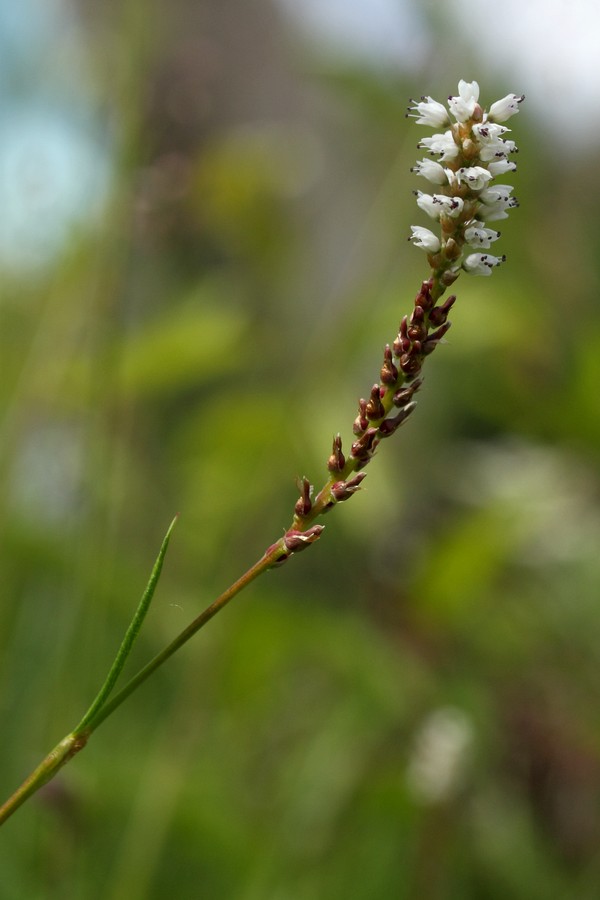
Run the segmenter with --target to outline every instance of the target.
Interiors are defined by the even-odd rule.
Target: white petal
[[[510,171],[516,171],[516,163],[505,159],[494,161],[489,163],[488,170],[494,177],[505,174]]]
[[[441,206],[435,202],[434,196],[417,191],[417,204],[426,214],[435,219],[439,219],[441,211]]]
[[[447,109],[439,102],[428,96],[423,98],[418,102],[413,102],[413,106],[409,107],[409,116],[416,117],[416,123],[436,127],[447,125],[450,121]]]
[[[464,237],[467,244],[476,246],[482,248],[489,248],[492,242],[498,239],[500,233],[492,229],[486,228],[482,225],[478,225],[474,224],[465,229]]]
[[[412,170],[413,172],[424,177],[432,183],[441,185],[448,183],[447,171],[436,161],[426,159],[416,163]]]
[[[464,202],[462,198],[436,194],[432,195],[424,194],[418,190],[417,195],[417,205],[432,218],[438,219],[442,213],[451,217],[457,217],[461,213],[464,206]]]
[[[519,112],[518,104],[525,100],[524,95],[520,96],[513,94],[509,94],[500,100],[493,103],[489,110],[488,116],[490,120],[497,122],[502,122]]]
[[[507,155],[517,150],[515,142],[508,140],[498,140],[486,143],[481,146],[479,152],[479,157],[481,161],[489,161],[506,159]]]
[[[480,142],[485,143],[499,139],[505,134],[511,131],[505,126],[489,122],[475,124],[471,129],[473,133]]]
[[[461,183],[467,184],[473,190],[481,190],[492,178],[492,174],[485,168],[478,166],[460,168],[456,173],[457,180]]]
[[[412,236],[408,239],[413,242],[415,246],[424,249],[430,253],[436,253],[440,248],[441,244],[439,239],[433,232],[426,228],[419,226],[411,226]]]
[[[483,203],[492,204],[499,202],[507,203],[511,194],[515,187],[511,185],[495,185],[485,189],[480,193],[479,198]]]
[[[506,259],[503,257],[497,257],[487,254],[474,253],[467,256],[463,263],[463,268],[469,273],[477,275],[489,276],[493,267],[500,265]]]
[[[454,218],[458,217],[461,213],[464,207],[464,199],[457,197],[444,197],[445,213]]]
[[[479,87],[476,81],[469,83],[462,80],[458,84],[459,97],[449,97],[448,104],[451,112],[459,123],[465,122],[473,115],[479,96]]]
[[[458,91],[461,98],[466,102],[473,100],[477,102],[479,98],[479,84],[475,81],[468,83],[461,79],[458,84]]]
[[[491,205],[481,204],[478,214],[483,220],[488,222],[497,221],[507,218],[508,214],[507,210],[509,209],[518,207],[518,202],[515,198],[511,198],[508,202],[500,201]]]
[[[431,154],[439,154],[442,162],[448,161],[453,159],[458,155],[459,149],[455,143],[451,131],[449,130],[442,134],[436,134],[428,138],[422,139],[418,146],[422,148],[428,149]]]

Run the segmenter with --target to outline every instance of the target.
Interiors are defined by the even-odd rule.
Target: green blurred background
[[[416,142],[428,133],[403,117],[410,96],[455,94],[459,77],[480,82],[484,104],[515,90],[529,99],[511,125],[521,153],[514,181],[522,206],[503,224],[500,246],[510,261],[490,279],[461,277],[449,340],[428,363],[417,411],[406,428],[381,448],[361,494],[335,511],[318,546],[255,583],[107,722],[80,756],[3,828],[0,844],[0,900],[158,900],[169,897],[209,900],[472,900],[600,897],[600,506],[599,109],[589,46],[600,34],[591,2],[504,3],[496,14],[470,12],[465,2],[224,0],[103,3],[0,2],[0,358],[1,370],[0,787],[5,796],[79,719],[101,681],[141,592],[170,518],[181,513],[162,580],[130,668],[143,664],[282,534],[296,499],[296,475],[321,483],[333,432],[349,440],[357,401],[376,379],[382,355],[426,272],[424,255],[406,243],[410,224],[427,224],[414,205]]]

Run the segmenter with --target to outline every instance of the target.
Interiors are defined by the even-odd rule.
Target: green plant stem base
[[[94,701],[76,728],[59,742],[7,801],[0,808],[0,825],[4,823],[25,801],[51,780],[66,763],[85,747],[92,733],[107,718],[154,672],[225,606],[235,596],[261,574],[282,560],[283,540],[271,546],[261,558],[196,618],[162,651],[158,654],[144,667],[109,701],[109,697],[122,670],[148,610],[159,579],[171,534],[175,524],[176,518],[171,524],[164,539],[145,591],[130,624],[106,679]]]

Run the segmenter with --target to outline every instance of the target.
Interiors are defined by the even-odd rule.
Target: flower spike
[[[410,242],[427,252],[436,283],[443,289],[454,281],[462,271],[472,274],[488,276],[505,258],[473,252],[473,248],[487,250],[500,235],[498,231],[486,227],[486,223],[507,218],[509,210],[519,206],[511,185],[493,183],[495,179],[514,171],[517,167],[507,156],[517,151],[515,142],[505,137],[510,131],[503,123],[518,112],[524,97],[511,93],[491,105],[488,111],[479,103],[479,83],[460,80],[457,95],[448,97],[448,115],[442,115],[443,106],[429,97],[412,107],[419,123],[433,126],[448,125],[446,132],[421,140],[418,146],[439,157],[439,161],[425,159],[417,163],[411,170],[437,186],[437,192],[432,194],[415,191],[418,207],[431,218],[439,222],[439,232],[417,225],[411,226]]]
[[[429,154],[410,170],[433,185],[432,193],[415,190],[417,206],[429,217],[431,228],[412,224],[408,241],[425,252],[430,272],[415,296],[412,312],[402,318],[396,338],[385,347],[378,383],[373,384],[367,397],[360,400],[353,426],[353,440],[346,454],[342,453],[341,437],[336,435],[327,463],[328,481],[313,499],[309,482],[304,478],[299,484],[301,495],[297,503],[291,530],[286,533],[285,555],[296,552],[318,537],[308,526],[320,515],[354,495],[365,476],[363,469],[369,464],[382,440],[391,436],[408,418],[416,406],[414,395],[421,385],[421,372],[426,359],[443,343],[451,324],[448,317],[456,296],[441,299],[449,286],[464,273],[489,277],[505,260],[505,255],[492,255],[488,250],[500,237],[500,232],[486,224],[506,217],[518,204],[511,185],[495,183],[517,167],[507,158],[518,148],[507,136],[511,130],[503,123],[519,110],[523,98],[512,93],[493,104],[487,112],[481,102],[478,82],[460,80],[456,96],[449,96],[446,106],[427,95],[417,101],[411,100],[407,115],[419,124],[436,129],[436,133],[417,144]]]

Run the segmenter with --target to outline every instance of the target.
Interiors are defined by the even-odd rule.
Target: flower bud
[[[366,476],[366,473],[359,473],[350,479],[333,484],[331,488],[331,493],[337,502],[342,502],[348,499],[360,489],[360,484]]]
[[[404,316],[401,322],[399,332],[392,346],[394,356],[399,357],[410,349],[411,345],[411,341],[408,335],[408,317]]]
[[[451,262],[453,262],[460,258],[461,253],[461,249],[457,242],[453,238],[449,238],[446,242],[444,250],[446,259]]]
[[[353,432],[357,435],[362,435],[368,427],[368,421],[366,413],[367,401],[362,398],[359,402],[359,414],[355,420],[353,426]]]
[[[406,353],[401,356],[399,361],[402,372],[408,376],[416,375],[420,371],[421,365],[421,361],[417,355]]]
[[[344,454],[342,452],[342,442],[340,434],[334,436],[332,453],[328,461],[328,468],[330,472],[339,472],[343,470],[346,462]]]
[[[304,478],[298,480],[298,487],[301,493],[301,495],[294,507],[295,513],[298,517],[303,517],[309,514],[312,507],[311,496],[313,488],[309,481],[305,476]]]
[[[384,353],[384,361],[380,373],[380,379],[383,385],[394,385],[398,378],[398,370],[393,362],[392,351],[389,345],[386,345]]]
[[[441,279],[442,283],[446,286],[450,286],[459,276],[459,272],[451,269],[444,271]]]
[[[393,397],[394,406],[401,408],[408,404],[408,403],[412,398],[413,394],[418,391],[422,384],[422,380],[416,378],[412,383],[396,392]]]
[[[429,320],[431,325],[436,326],[442,325],[446,322],[448,314],[456,299],[456,295],[450,295],[442,305],[433,308],[429,315]]]
[[[430,334],[423,346],[423,351],[424,355],[429,355],[437,346],[441,341],[451,326],[451,322],[447,321],[434,332]]]
[[[359,439],[352,444],[351,453],[354,458],[360,460],[368,460],[374,451],[377,435],[377,429],[373,427],[369,427]]]
[[[381,401],[380,388],[379,384],[375,384],[372,389],[370,398],[366,406],[366,415],[369,420],[376,420],[382,418],[385,414],[385,410]]]
[[[265,552],[265,556],[268,557],[274,555],[273,561],[270,564],[270,568],[279,567],[288,560],[291,554],[285,545],[284,538],[269,546]]]
[[[415,308],[420,307],[427,311],[432,307],[434,302],[431,295],[431,291],[432,281],[424,281],[421,286],[420,290],[415,299]]]
[[[316,524],[304,532],[295,529],[291,529],[284,534],[283,542],[285,547],[290,554],[299,552],[318,540],[325,526]]]
[[[420,306],[415,306],[407,330],[408,337],[413,341],[421,341],[425,339],[427,335],[427,329],[425,323],[425,310]]]
[[[412,401],[405,405],[395,417],[389,418],[384,420],[379,427],[379,431],[382,437],[387,437],[394,433],[401,424],[405,421],[415,408],[417,404],[416,401]]]

